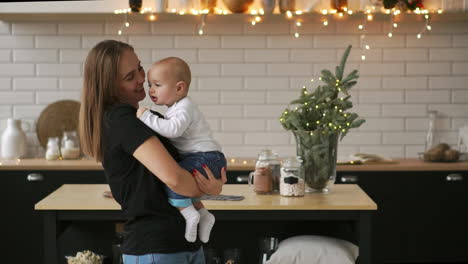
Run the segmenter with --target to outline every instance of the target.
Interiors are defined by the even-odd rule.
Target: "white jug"
[[[26,136],[24,132],[21,127],[21,120],[17,120],[11,118],[7,120],[7,126],[1,137],[1,157],[5,159],[15,159],[20,158],[25,156],[27,148],[27,141]]]

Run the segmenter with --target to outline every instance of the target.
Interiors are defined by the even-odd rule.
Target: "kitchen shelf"
[[[5,13],[0,10],[0,21],[15,22],[40,21],[51,22],[64,22],[71,21],[94,22],[98,21],[115,22],[122,22],[125,14],[97,13]],[[160,22],[181,23],[199,23],[201,15],[195,15],[189,14],[181,15],[173,13],[157,13],[153,14],[158,18],[154,21],[150,21],[147,14],[132,13],[128,15],[128,20],[134,22],[143,22],[156,23]],[[361,12],[350,15],[346,15],[342,18],[335,15],[323,15],[316,12],[304,13],[300,15],[294,15],[294,18],[299,18],[304,22],[321,23],[325,17],[335,21],[361,21],[367,15]],[[225,15],[213,14],[207,14],[206,22],[214,21],[225,24],[242,22],[249,23],[253,19],[254,15],[246,14],[229,14]],[[468,21],[468,12],[445,12],[441,14],[431,14],[431,21],[435,22],[440,21],[449,22],[464,21]],[[288,20],[284,14],[267,14],[262,16],[263,20],[261,23],[266,23],[283,22]],[[395,21],[403,22],[420,21],[424,21],[424,16],[420,14],[400,14]],[[380,13],[375,13],[373,21],[388,21],[389,15]]]

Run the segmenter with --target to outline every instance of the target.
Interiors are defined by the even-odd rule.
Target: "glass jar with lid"
[[[260,168],[269,168],[270,172],[271,172],[272,184],[272,191],[275,192],[279,192],[280,167],[281,167],[279,159],[278,154],[269,149],[264,149],[259,153],[258,158],[256,162],[256,170]]]
[[[63,134],[61,142],[61,150],[62,158],[65,159],[78,159],[80,156],[80,146],[78,137],[76,131],[64,131]]]
[[[294,157],[283,160],[281,168],[280,189],[280,194],[283,196],[304,196],[305,192],[305,181],[302,177],[302,174],[300,173],[302,160],[298,157]]]
[[[46,160],[56,160],[60,159],[61,154],[60,156],[59,138],[57,137],[49,137],[47,142],[47,146],[45,156]]]

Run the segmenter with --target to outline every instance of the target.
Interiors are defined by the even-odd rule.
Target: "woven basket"
[[[79,116],[80,102],[75,101],[71,100],[61,100],[48,105],[41,113],[38,119],[36,127],[36,131],[38,139],[42,147],[46,148],[48,137],[57,137],[61,138],[64,131],[69,131],[78,130],[78,122]]]

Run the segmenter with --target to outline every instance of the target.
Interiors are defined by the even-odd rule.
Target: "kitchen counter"
[[[67,160],[49,160],[38,158],[33,159],[0,160],[0,171],[3,170],[79,170],[103,170],[101,163],[99,163],[91,159]],[[228,170],[240,171],[245,170],[253,170],[255,163],[255,158],[247,158],[243,159],[239,158],[228,158]]]
[[[468,171],[468,161],[453,162],[449,163],[445,162],[425,162],[415,158],[411,158],[409,159],[394,159],[395,163],[375,164],[343,165],[337,165],[337,171]],[[12,161],[0,160],[0,170],[69,170],[101,170],[103,169],[101,164],[89,159],[71,160],[62,160],[50,161],[43,159],[20,159]],[[255,163],[255,158],[228,158],[228,171],[250,171],[254,169]]]
[[[330,193],[325,195],[317,193],[313,194],[307,194],[303,197],[283,197],[278,194],[268,195],[256,195],[249,186],[237,184],[224,185],[222,194],[229,195],[241,195],[246,198],[241,201],[225,201],[203,200],[204,205],[210,210],[377,210],[377,205],[356,185],[336,185]],[[120,210],[121,208],[114,199],[104,197],[103,193],[110,190],[108,185],[104,184],[65,184],[35,205],[35,210]]]

